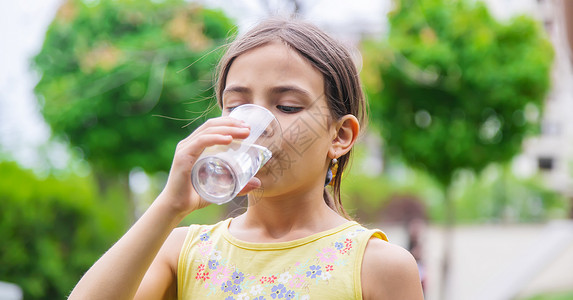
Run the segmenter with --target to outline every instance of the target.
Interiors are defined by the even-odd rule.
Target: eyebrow
[[[271,89],[271,93],[274,94],[295,93],[310,99],[311,97],[310,93],[306,90],[296,86],[291,85],[288,85],[284,86],[278,86]]]
[[[234,93],[249,94],[251,93],[251,90],[249,88],[240,86],[232,86],[230,87],[225,87],[222,94]]]
[[[282,86],[278,86],[271,88],[271,94],[275,94],[294,93],[299,94],[305,97],[310,99],[311,97],[310,93],[304,89],[296,86],[290,85],[286,85]],[[252,94],[252,90],[250,88],[242,86],[232,86],[230,87],[226,87],[223,92],[223,95],[230,93]]]

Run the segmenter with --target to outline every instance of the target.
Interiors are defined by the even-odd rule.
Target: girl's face
[[[227,115],[234,107],[248,103],[260,105],[270,110],[281,124],[283,135],[282,144],[271,149],[273,157],[256,176],[262,181],[264,195],[269,197],[283,195],[287,193],[304,193],[310,189],[317,189],[318,185],[322,189],[329,161],[328,153],[336,134],[324,93],[324,82],[322,74],[294,50],[280,42],[274,42],[251,50],[237,57],[232,64],[227,75],[225,89],[222,94],[223,114]]]

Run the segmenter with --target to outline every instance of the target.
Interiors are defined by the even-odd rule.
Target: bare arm
[[[85,300],[94,299],[133,299],[137,295],[137,299],[164,299],[170,297],[176,287],[176,281],[173,272],[181,245],[180,231],[172,231],[186,215],[207,205],[192,188],[190,176],[193,165],[205,147],[218,144],[229,144],[233,138],[246,138],[250,132],[237,120],[226,117],[222,117],[209,120],[188,137],[178,144],[166,186],[159,196],[145,213],[120,240],[99,259],[82,278],[68,298]],[[137,292],[141,284],[142,290]]]
[[[372,238],[368,243],[365,252],[361,271],[362,281],[363,299],[368,300],[383,300],[387,299],[416,300],[423,300],[423,294],[416,263],[412,255],[407,251],[400,247],[376,238]]]
[[[168,300],[177,298],[177,270],[179,255],[188,231],[187,227],[183,228],[176,228],[170,235],[147,271],[138,289],[134,299],[141,300],[154,300],[161,299]]]
[[[146,272],[168,236],[181,219],[167,207],[156,201],[152,206],[121,239],[98,260],[83,277],[71,293],[69,299],[133,299],[136,292]]]

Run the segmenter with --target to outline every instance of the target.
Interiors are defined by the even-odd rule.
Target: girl
[[[263,22],[232,43],[220,63],[216,94],[224,116],[209,120],[178,144],[166,186],[148,210],[134,225],[83,277],[71,293],[70,299],[390,299],[423,299],[415,261],[407,251],[387,242],[386,236],[380,230],[368,230],[348,218],[340,200],[340,174],[346,165],[364,119],[365,103],[357,71],[348,52],[339,44],[314,26],[300,21],[273,19]],[[273,152],[273,157],[242,192],[248,193],[249,205],[244,214],[212,225],[175,228],[186,215],[197,212],[208,204],[198,196],[192,187],[190,177],[192,166],[205,147],[222,144],[247,137],[250,129],[239,121],[225,116],[234,108],[246,102],[263,106],[275,114],[283,129],[283,141]],[[328,194],[325,182],[332,184],[333,196]]]

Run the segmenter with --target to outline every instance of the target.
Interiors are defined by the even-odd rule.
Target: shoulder
[[[184,242],[190,230],[190,227],[176,227],[171,233],[168,237],[165,244],[167,246],[181,246]],[[181,247],[177,247],[175,248],[179,248]]]
[[[402,247],[398,246],[377,238],[371,238],[368,242],[366,247],[362,264],[362,269],[361,273],[362,281],[363,299],[423,299],[422,289],[416,262],[412,255]]]
[[[178,227],[173,230],[164,243],[157,257],[163,257],[163,258],[171,268],[176,273],[179,255],[186,239],[188,233],[190,229],[189,227]]]
[[[177,265],[180,251],[188,232],[187,228],[175,228],[170,234],[164,242],[160,250],[148,269],[138,289],[135,299],[165,299],[173,297],[177,294]]]
[[[215,224],[205,225],[198,225],[196,224],[188,226],[175,228],[171,233],[165,242],[161,251],[169,264],[176,272],[179,262],[180,256],[188,252],[192,246],[199,242],[205,241],[211,237],[211,235],[221,233],[221,231],[225,229],[229,221],[228,219]]]

